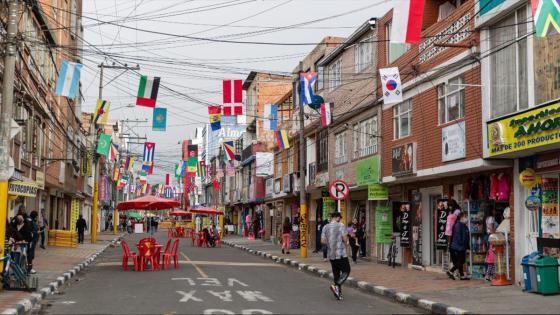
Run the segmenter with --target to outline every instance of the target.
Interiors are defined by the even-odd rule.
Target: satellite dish
[[[311,104],[308,104],[309,107],[315,110],[318,110],[323,102],[324,104],[324,100],[321,96],[317,95],[314,95]]]

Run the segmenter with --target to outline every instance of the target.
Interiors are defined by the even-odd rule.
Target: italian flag
[[[420,43],[424,11],[425,0],[396,0],[393,11],[393,15],[390,39],[390,43],[406,43],[415,44]]]
[[[156,102],[160,83],[160,77],[150,77],[142,75],[140,81],[138,92],[137,96],[136,105],[140,106],[144,106],[153,108],[156,106]]]

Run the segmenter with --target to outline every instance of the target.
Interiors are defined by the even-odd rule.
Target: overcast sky
[[[134,103],[139,81],[138,74],[130,72],[122,75],[104,87],[104,98],[111,101],[110,119],[148,120],[144,123],[129,124],[135,132],[156,143],[154,175],[148,181],[153,184],[163,181],[164,173],[173,173],[174,165],[180,158],[180,141],[194,137],[195,128],[208,122],[206,105],[197,102],[221,104],[221,79],[244,79],[251,70],[279,72],[290,72],[314,45],[263,45],[257,43],[318,43],[325,36],[347,36],[369,18],[382,16],[391,6],[391,0],[169,0],[85,0],[83,5],[84,45],[84,69],[82,73],[82,83],[85,88],[85,100],[84,111],[92,111],[98,95],[99,75],[98,64],[106,58],[109,63],[117,61],[131,65],[139,64],[141,73],[161,77],[161,83],[174,91],[160,89],[157,106],[168,108],[167,132],[151,131],[152,109],[126,106]],[[256,42],[251,44],[223,43],[192,39],[192,37],[233,41]],[[121,70],[106,70],[104,77],[105,84],[120,74]],[[145,31],[164,33],[191,37],[187,38],[146,32]],[[143,145],[137,145],[132,148],[138,153],[142,153]],[[285,28],[295,24],[299,26]]]

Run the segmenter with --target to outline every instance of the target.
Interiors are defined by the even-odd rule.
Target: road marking
[[[185,258],[187,262],[190,262],[200,275],[204,278],[208,278],[208,276],[197,264],[193,263],[192,262],[188,256],[182,252],[181,251],[181,255]]]
[[[189,302],[187,301],[192,300],[196,302],[203,302],[203,300],[199,298],[197,298],[193,295],[196,293],[196,290],[192,290],[188,292],[189,293],[182,291],[176,291],[177,293],[182,295],[182,298],[178,301],[183,303],[185,302]]]

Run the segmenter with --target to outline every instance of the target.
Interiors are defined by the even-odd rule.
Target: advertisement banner
[[[324,219],[328,218],[329,215],[336,210],[336,201],[329,196],[330,197],[322,197],[323,206],[322,213],[322,218]]]
[[[19,196],[32,197],[36,197],[38,188],[36,184],[31,182],[14,181],[10,181],[8,187],[8,194],[11,195]]]
[[[380,160],[378,155],[372,157],[358,161],[356,165],[356,184],[359,186],[379,183]]]
[[[378,184],[370,184],[372,185],[368,185],[368,200],[388,200],[389,198],[389,194],[388,187],[384,185]]]
[[[39,189],[44,189],[45,181],[45,173],[40,171],[37,171],[36,174],[36,178],[35,182]]]
[[[559,222],[558,199],[558,194],[559,182],[558,178],[551,178],[543,177],[542,180],[542,224],[542,232],[543,238],[560,238]]]
[[[448,207],[448,199],[438,199],[436,205],[436,209],[435,209],[437,217],[436,242],[436,248],[441,249],[446,249],[448,243],[447,238],[445,234],[447,218],[449,210]]]
[[[80,203],[79,199],[72,199],[71,204],[71,210],[70,229],[71,231],[75,231],[76,229],[76,223],[78,219],[79,213],[79,209]]]
[[[414,143],[410,143],[392,148],[392,175],[396,177],[407,176],[411,175],[415,172],[416,164],[415,147]]]
[[[256,155],[256,176],[265,177],[272,176],[274,171],[274,154],[270,152],[257,152]]]
[[[461,122],[442,128],[442,162],[451,161],[463,158],[465,158],[466,154],[465,135],[465,122],[461,120]]]
[[[394,222],[397,228],[400,233],[400,243],[401,247],[407,247],[407,248],[411,246],[411,204],[407,202],[393,202],[393,214],[395,218]]]
[[[491,157],[543,146],[560,142],[560,101],[550,105],[540,107],[506,118],[488,123],[487,126],[489,153]]]
[[[375,232],[376,242],[380,244],[391,244],[392,240],[391,239],[393,231],[393,222],[392,209],[387,206],[378,206],[375,211]]]

